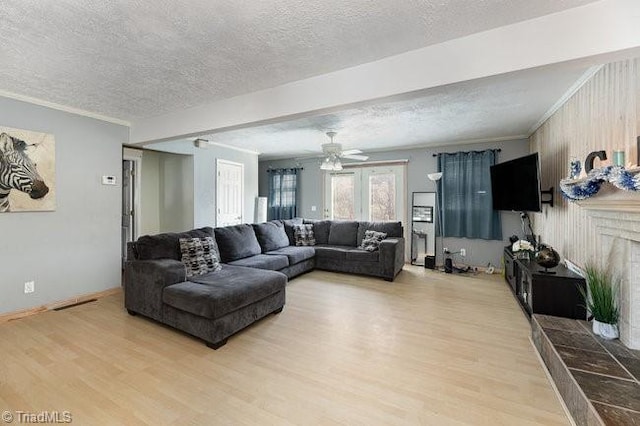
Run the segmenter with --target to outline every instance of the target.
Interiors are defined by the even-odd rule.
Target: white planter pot
[[[619,338],[619,332],[617,324],[610,324],[598,321],[594,319],[592,327],[594,333],[604,338],[604,339],[611,340]]]

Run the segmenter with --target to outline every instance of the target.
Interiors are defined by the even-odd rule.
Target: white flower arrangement
[[[535,252],[535,248],[531,242],[524,240],[519,240],[514,242],[512,246],[512,250],[518,259],[526,259],[531,260]]]
[[[534,247],[533,246],[529,241],[523,240],[519,240],[515,242],[514,242],[512,246],[512,250],[513,252],[524,251],[534,251]]]

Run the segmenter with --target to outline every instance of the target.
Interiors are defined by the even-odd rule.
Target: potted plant
[[[580,286],[580,290],[585,301],[586,308],[590,311],[593,316],[593,329],[594,333],[606,339],[614,339],[619,337],[618,323],[619,315],[618,299],[619,279],[612,274],[609,270],[600,268],[593,263],[589,263],[584,267],[585,278],[587,285],[587,293]]]

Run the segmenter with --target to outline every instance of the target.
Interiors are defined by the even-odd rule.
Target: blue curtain
[[[443,173],[442,179],[438,182],[440,195],[439,200],[443,225],[442,229],[444,237],[457,237],[492,240],[502,240],[502,229],[499,211],[493,210],[491,190],[490,167],[496,163],[496,154],[493,149],[483,151],[476,151],[438,154],[438,170]]]
[[[268,220],[281,219],[290,219],[296,217],[297,213],[297,188],[298,168],[292,168],[288,169],[270,169],[268,205]]]

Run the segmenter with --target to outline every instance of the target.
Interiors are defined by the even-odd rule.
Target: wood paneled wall
[[[542,190],[554,186],[556,207],[543,206],[543,212],[533,216],[535,233],[541,236],[542,242],[550,244],[564,257],[581,265],[595,255],[595,238],[590,221],[584,209],[564,199],[559,191],[559,181],[568,175],[569,160],[574,157],[583,163],[589,152],[600,150],[605,150],[611,159],[613,150],[625,149],[627,162],[637,163],[636,139],[640,134],[640,58],[605,65],[530,137],[531,152],[540,152]]]

